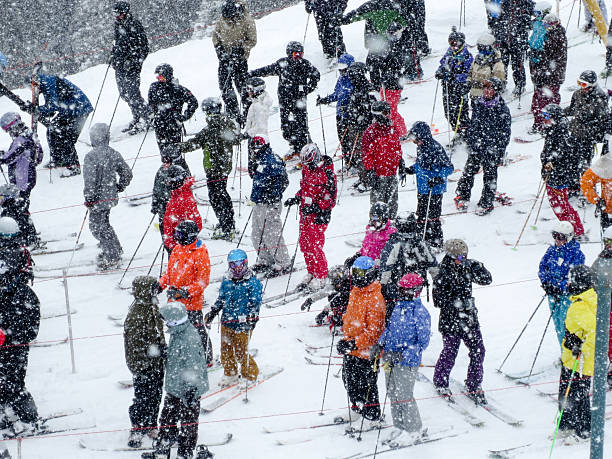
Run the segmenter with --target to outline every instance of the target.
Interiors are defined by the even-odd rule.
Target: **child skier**
[[[271,112],[272,102],[271,98],[266,90],[266,85],[264,79],[257,77],[252,77],[247,80],[246,87],[247,98],[250,103],[246,115],[246,120],[244,126],[244,131],[249,138],[253,137],[257,134],[268,136],[269,124],[269,119]]]
[[[343,265],[336,265],[329,270],[328,277],[333,290],[328,296],[328,303],[320,313],[315,318],[316,325],[322,325],[327,318],[327,320],[332,331],[336,328],[340,329],[343,325],[342,318],[347,309],[351,287],[350,269]],[[307,307],[315,301],[312,296],[307,300]]]
[[[21,196],[20,190],[15,185],[9,184],[4,184],[0,186],[0,217],[9,217],[15,220],[19,227],[19,233],[18,237],[19,241],[22,246],[31,246],[33,249],[44,248],[44,244],[39,238],[29,213],[24,210],[25,201]]]

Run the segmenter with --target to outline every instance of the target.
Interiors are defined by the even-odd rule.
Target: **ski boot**
[[[251,267],[251,269],[254,273],[258,274],[259,273],[264,273],[270,270],[270,266],[266,264],[262,263],[257,263]]]
[[[307,289],[310,283],[313,279],[313,278],[312,274],[308,273],[296,287],[295,290],[299,292]]]
[[[466,393],[464,394],[478,406],[482,405],[486,405],[487,401],[485,397],[484,392],[480,386],[474,390],[470,390],[466,388]]]
[[[437,393],[442,397],[451,398],[453,395],[449,387],[445,387],[439,386],[435,388]]]
[[[230,242],[233,241],[234,237],[234,230],[226,231],[220,227],[217,227],[213,232],[212,236],[210,237],[214,240],[225,240]]]
[[[139,119],[133,119],[126,127],[121,130],[122,133],[128,133],[132,134],[132,131],[135,129],[139,122]]]
[[[309,282],[308,286],[308,290],[313,293],[323,289],[326,285],[327,283],[327,279],[326,277],[324,278],[314,278]]]
[[[142,440],[145,435],[144,431],[142,430],[132,430],[128,439],[127,446],[131,448],[140,448],[142,445]]]
[[[480,216],[484,216],[490,213],[494,210],[494,206],[490,205],[491,206],[484,206],[478,205],[476,210],[475,213],[476,215]]]
[[[455,206],[458,212],[467,212],[468,208],[468,203],[469,201],[462,199],[461,196],[457,195],[454,199]]]
[[[194,459],[210,459],[214,457],[213,453],[209,451],[208,447],[205,445],[198,445],[196,448],[195,455]]]
[[[72,177],[77,175],[81,175],[81,169],[79,165],[73,165],[75,166],[70,166],[66,167],[62,173],[60,175],[61,178],[67,178]]]

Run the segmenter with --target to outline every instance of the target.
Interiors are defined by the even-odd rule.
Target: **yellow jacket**
[[[582,293],[570,297],[571,303],[566,315],[565,326],[568,331],[578,336],[583,342],[581,349],[581,359],[584,360],[582,374],[586,376],[592,376],[594,372],[594,362],[597,306],[597,294],[592,288]],[[575,359],[570,349],[565,348],[565,339],[564,338],[562,349],[562,359],[563,365],[567,368],[572,369],[575,363]],[[575,372],[580,372],[580,362]]]

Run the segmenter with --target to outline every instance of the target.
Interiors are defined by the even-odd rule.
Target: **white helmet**
[[[0,239],[6,239],[4,240],[10,239],[16,236],[19,232],[19,227],[17,223],[13,218],[7,217],[0,217]]]
[[[566,221],[558,221],[554,226],[552,230],[553,233],[559,233],[565,235],[568,241],[572,239],[574,235],[574,230],[573,226],[570,222]]]
[[[495,38],[492,34],[488,33],[483,33],[485,34],[480,35],[477,40],[477,45],[484,46],[492,46],[495,42]]]

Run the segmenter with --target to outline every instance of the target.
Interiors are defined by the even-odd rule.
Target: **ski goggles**
[[[602,241],[605,247],[606,246],[612,246],[612,238],[603,238]]]
[[[351,272],[353,277],[356,278],[365,278],[369,270],[368,269],[358,268],[352,268]]]
[[[157,76],[157,80],[160,82],[166,82],[166,79],[163,75],[159,74]]]
[[[592,86],[592,84],[584,81],[582,80],[577,80],[577,84],[583,89],[585,89]]]
[[[304,53],[299,51],[295,51],[291,53],[292,58],[297,59],[301,59],[303,57]]]
[[[553,231],[552,234],[553,239],[560,241],[567,241],[567,235],[564,234],[556,231]]]
[[[235,270],[242,268],[247,264],[247,260],[245,258],[244,260],[230,261],[228,264],[230,269]]]
[[[460,254],[456,256],[455,259],[456,260],[462,263],[464,261],[467,259],[467,255],[465,254]]]
[[[545,120],[549,120],[553,117],[552,116],[550,113],[542,111],[541,113],[541,117]]]

